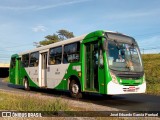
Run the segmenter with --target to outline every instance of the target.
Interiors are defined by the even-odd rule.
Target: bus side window
[[[29,54],[24,54],[26,55],[22,55],[22,66],[24,67],[28,67],[29,63]]]
[[[49,64],[52,65],[57,64],[61,64],[62,54],[62,47],[61,46],[59,47],[51,48],[49,54]]]
[[[63,63],[69,63],[74,62],[78,62],[80,58],[80,42],[75,42],[77,43],[73,43],[66,45],[64,45],[64,50],[63,59]]]
[[[30,56],[30,65],[28,66],[33,67],[37,67],[39,62],[39,52],[33,52],[35,53],[31,53]]]

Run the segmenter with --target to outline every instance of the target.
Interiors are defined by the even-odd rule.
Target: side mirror
[[[107,40],[104,40],[103,44],[102,47],[103,45],[103,50],[107,51],[108,49],[108,45]]]

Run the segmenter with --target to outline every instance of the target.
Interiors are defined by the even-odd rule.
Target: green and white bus
[[[83,92],[90,92],[102,94],[107,95],[126,94],[139,93],[144,93],[146,89],[146,84],[142,61],[140,51],[137,43],[134,38],[120,33],[108,31],[99,30],[82,36],[73,38],[55,43],[30,50],[26,52],[15,54],[11,56],[10,71],[9,75],[10,77],[10,82],[17,85],[23,85],[26,90],[30,90],[30,87],[46,88],[62,90],[69,90],[72,97],[81,98]]]

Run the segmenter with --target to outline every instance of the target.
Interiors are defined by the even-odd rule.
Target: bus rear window
[[[16,58],[11,58],[11,61],[10,68],[15,68],[16,62]]]

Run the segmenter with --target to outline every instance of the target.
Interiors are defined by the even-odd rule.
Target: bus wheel
[[[70,93],[72,97],[77,98],[77,99],[82,98],[82,94],[80,89],[80,85],[74,80],[71,80],[69,87]]]
[[[24,78],[24,89],[28,91],[30,90],[29,83],[28,79],[26,78]]]

